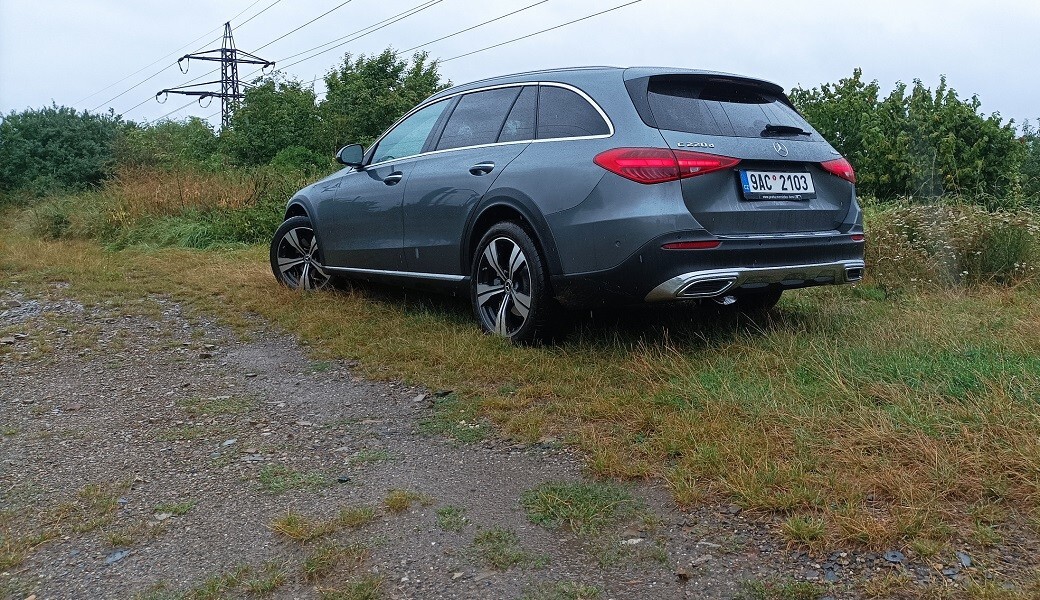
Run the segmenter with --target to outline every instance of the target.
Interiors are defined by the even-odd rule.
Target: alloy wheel
[[[479,314],[488,330],[505,337],[511,337],[525,325],[531,310],[532,298],[532,279],[527,257],[516,242],[506,237],[497,237],[486,246],[479,261],[476,280],[476,303]]]
[[[298,226],[289,229],[284,233],[279,241],[277,249],[277,267],[282,281],[288,286],[295,289],[316,290],[326,287],[330,281],[330,277],[319,261],[318,244],[311,227]]]

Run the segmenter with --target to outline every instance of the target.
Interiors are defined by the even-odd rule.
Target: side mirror
[[[362,166],[364,152],[364,148],[359,144],[346,145],[338,151],[336,155],[336,159],[339,163],[347,166],[358,167]]]

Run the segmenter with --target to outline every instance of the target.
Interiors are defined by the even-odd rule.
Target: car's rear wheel
[[[330,285],[330,277],[321,263],[320,249],[310,219],[305,216],[296,216],[285,220],[275,233],[270,247],[270,260],[272,271],[279,282],[293,289],[313,290],[322,289]]]
[[[559,307],[550,292],[546,268],[536,245],[528,233],[515,222],[503,222],[495,225],[485,234],[478,245],[472,261],[471,284],[471,300],[478,321],[485,332],[506,337],[516,343],[548,342],[557,331]]]

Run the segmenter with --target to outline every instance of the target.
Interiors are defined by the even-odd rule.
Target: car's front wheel
[[[545,266],[533,239],[521,226],[512,222],[503,222],[495,225],[483,236],[473,257],[471,277],[471,299],[478,321],[485,332],[506,337],[517,343],[548,342],[558,329],[559,307],[551,295]]]
[[[277,280],[288,287],[295,289],[313,290],[325,288],[330,282],[330,277],[321,263],[321,254],[311,221],[307,216],[296,216],[285,220],[275,233],[270,248],[270,261],[272,270]]]

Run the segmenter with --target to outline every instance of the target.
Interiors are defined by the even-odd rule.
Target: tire
[[[767,312],[774,307],[779,301],[782,295],[783,289],[770,288],[762,291],[741,291],[734,294],[736,301],[734,307],[740,312],[748,314],[759,314]]]
[[[489,229],[480,240],[472,260],[471,273],[471,302],[478,322],[485,333],[506,337],[516,344],[544,343],[552,341],[559,330],[560,306],[552,296],[548,280],[548,272],[536,244],[525,230],[515,222],[500,222]]]
[[[284,221],[275,232],[270,249],[270,261],[273,274],[280,283],[292,289],[307,290],[319,290],[331,286],[331,278],[322,265],[320,249],[309,216],[295,216]]]

